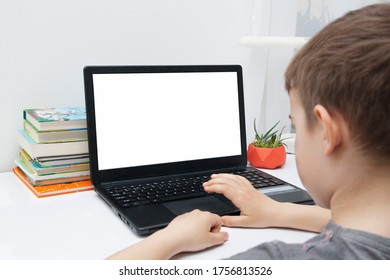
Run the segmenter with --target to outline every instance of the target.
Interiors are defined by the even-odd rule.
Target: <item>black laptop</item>
[[[220,215],[239,214],[239,210],[222,195],[204,193],[202,183],[208,180],[213,173],[228,172],[245,176],[264,193],[277,200],[308,204],[313,202],[308,193],[279,179],[247,166],[242,67],[238,65],[202,65],[190,66],[176,65],[174,66],[88,66],[84,68],[84,76],[91,177],[96,191],[125,223],[139,234],[149,234],[164,227],[177,215],[196,209],[206,210]]]

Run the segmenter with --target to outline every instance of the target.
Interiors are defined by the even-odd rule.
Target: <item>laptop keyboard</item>
[[[190,177],[182,177],[175,179],[167,180],[163,180],[156,182],[150,182],[141,184],[119,185],[114,185],[106,189],[106,192],[121,206],[125,208],[170,201],[180,199],[210,195],[204,191],[202,183],[207,181],[211,178],[208,176],[192,176]],[[286,184],[282,180],[257,170],[246,170],[242,171],[236,172],[234,174],[240,175],[248,179],[255,188],[261,188]]]
[[[170,180],[163,180],[158,182],[129,185],[120,185],[111,187],[106,190],[111,196],[115,200],[123,207],[127,208],[137,206],[170,201],[179,199],[203,196],[207,195],[202,186],[202,183],[210,179],[208,176],[196,176],[192,177],[188,177]]]

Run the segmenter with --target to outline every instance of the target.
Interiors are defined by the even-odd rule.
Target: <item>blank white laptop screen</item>
[[[97,151],[99,160],[97,169],[102,170],[195,160],[241,155],[239,107],[237,77],[237,72],[186,72],[184,73],[137,73],[93,74],[93,81],[95,104]]]

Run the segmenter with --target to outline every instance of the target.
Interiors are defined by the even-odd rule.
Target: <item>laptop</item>
[[[208,180],[213,173],[227,172],[244,175],[251,173],[252,179],[263,178],[269,183],[261,185],[261,191],[279,201],[309,204],[313,202],[307,192],[247,165],[242,67],[238,65],[172,65],[170,66],[85,66],[84,71],[84,78],[91,177],[95,190],[120,218],[139,235],[146,235],[164,227],[176,216],[194,209],[208,211],[221,215],[236,215],[240,212],[231,202],[222,195],[205,193],[201,184]]]

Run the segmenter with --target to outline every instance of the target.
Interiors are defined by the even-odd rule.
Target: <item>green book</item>
[[[65,142],[80,141],[84,141],[88,140],[87,137],[87,128],[81,129],[74,129],[56,130],[40,131],[35,128],[28,120],[24,120],[23,125],[24,129],[31,137],[35,142],[40,143],[46,143]]]

